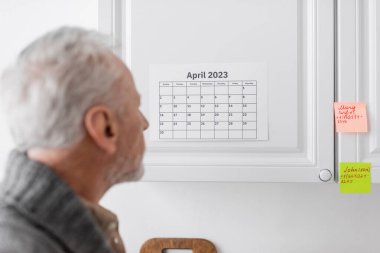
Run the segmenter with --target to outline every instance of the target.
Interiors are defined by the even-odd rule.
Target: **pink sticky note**
[[[367,119],[366,104],[357,102],[335,102],[334,105],[335,112],[335,116],[336,132],[368,132]]]

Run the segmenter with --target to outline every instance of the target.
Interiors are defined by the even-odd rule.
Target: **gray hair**
[[[93,106],[100,104],[107,105],[119,115],[122,113],[122,100],[124,96],[117,84],[124,70],[116,64],[115,59],[105,37],[93,31],[88,31],[80,28],[64,27],[48,33],[39,38],[22,51],[13,65],[3,73],[1,80],[1,98],[9,126],[17,148],[24,151],[33,148],[54,148],[70,146],[81,140],[84,136],[83,118],[87,110]]]

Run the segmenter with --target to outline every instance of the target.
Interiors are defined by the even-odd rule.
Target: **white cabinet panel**
[[[369,133],[341,133],[337,135],[338,140],[337,163],[336,167],[338,168],[340,162],[370,162],[372,166],[372,181],[380,183],[380,128],[379,124],[380,106],[379,102],[380,98],[380,90],[377,83],[380,72],[379,59],[380,61],[380,47],[378,36],[380,29],[380,4],[375,0],[338,0],[338,9],[337,22],[338,26],[337,45],[337,101],[361,101],[366,103],[369,122]]]
[[[138,89],[142,95],[142,111],[151,118],[149,93],[153,91],[149,88],[150,67],[154,64],[197,64],[262,63],[266,65],[267,77],[266,88],[267,92],[268,140],[260,141],[245,140],[233,141],[163,141],[151,140],[149,130],[146,135],[148,149],[145,160],[146,172],[145,181],[243,181],[266,182],[321,182],[319,175],[321,170],[328,170],[333,174],[334,166],[334,142],[332,105],[334,98],[334,0],[194,0],[190,1],[160,0],[101,1],[109,7],[104,7],[100,17],[112,17],[113,22],[103,22],[102,30],[114,35],[116,45],[120,46],[117,50],[131,67]]]

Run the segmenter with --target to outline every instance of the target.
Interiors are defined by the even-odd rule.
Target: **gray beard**
[[[138,181],[143,177],[145,172],[145,168],[143,164],[141,163],[138,169],[126,174],[122,175],[116,180],[116,185],[117,183],[130,182],[134,182]]]
[[[116,184],[127,182],[134,182],[138,181],[143,177],[145,170],[144,166],[141,161],[141,163],[138,168],[128,173],[123,173],[123,168],[121,168],[127,165],[128,163],[125,158],[120,157],[116,163],[116,164],[109,169],[109,173],[106,177],[107,182],[109,182],[110,186],[110,187]]]

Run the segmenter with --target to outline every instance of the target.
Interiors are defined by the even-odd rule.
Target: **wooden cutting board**
[[[152,238],[145,242],[141,248],[139,253],[163,253],[165,249],[191,249],[195,253],[217,253],[216,247],[209,241],[204,239],[192,238]]]

